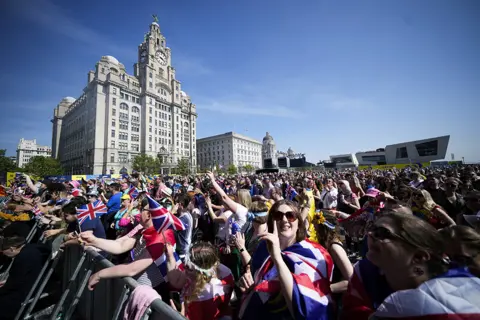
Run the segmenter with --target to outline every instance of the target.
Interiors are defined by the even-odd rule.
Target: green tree
[[[159,166],[159,159],[145,154],[146,153],[142,153],[138,155],[133,159],[133,164],[132,166],[134,170],[145,173],[146,174],[152,174],[154,173],[158,170]]]
[[[178,174],[184,176],[188,175],[190,172],[189,163],[188,159],[179,159],[177,163],[177,166],[175,170],[176,174]]]
[[[227,169],[228,174],[233,175],[237,173],[238,172],[237,168],[234,164],[230,164]]]
[[[56,159],[50,157],[37,156],[30,158],[30,161],[25,166],[23,171],[31,175],[40,176],[38,177],[43,177],[51,175],[62,175],[64,171],[59,161]]]
[[[7,157],[6,154],[6,149],[0,149],[0,172],[11,172],[18,171],[16,165],[13,160]]]
[[[250,164],[246,164],[243,168],[246,172],[247,170],[247,174],[248,172],[249,174],[254,171],[255,168]]]

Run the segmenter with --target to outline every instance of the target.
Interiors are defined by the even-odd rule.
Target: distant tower
[[[295,157],[295,153],[290,146],[288,150],[287,149],[287,154],[288,158],[293,159]]]
[[[262,159],[263,167],[266,168],[272,168],[277,167],[277,158],[276,145],[271,135],[267,132],[265,137],[263,138],[262,153]]]

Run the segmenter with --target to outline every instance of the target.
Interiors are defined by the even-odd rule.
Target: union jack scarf
[[[308,240],[304,240],[293,245],[282,251],[282,256],[293,277],[293,309],[295,316],[291,316],[281,292],[281,288],[277,270],[266,248],[265,241],[259,244],[252,260],[252,268],[261,265],[257,270],[252,270],[254,277],[254,288],[245,298],[242,304],[239,315],[239,319],[304,319],[308,320],[319,319],[328,319],[328,306],[330,294],[330,283],[333,271],[333,261],[327,250],[317,243],[312,242]]]
[[[373,319],[407,319],[430,320],[467,320],[480,319],[480,279],[474,276],[465,268],[450,269],[446,274],[425,282],[416,289],[398,291],[390,295],[378,308],[374,314]]]

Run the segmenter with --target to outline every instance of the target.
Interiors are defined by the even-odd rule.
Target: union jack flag
[[[130,188],[128,192],[128,193],[132,199],[133,200],[137,198],[139,194],[139,193],[136,187],[132,184],[130,184]]]
[[[330,283],[333,272],[333,261],[327,250],[320,245],[308,240],[304,240],[293,245],[282,251],[282,256],[292,276],[293,280],[292,307],[295,313],[294,318],[290,315],[281,291],[281,286],[278,272],[267,250],[265,241],[260,243],[252,260],[252,273],[254,277],[254,283],[253,290],[245,296],[240,309],[239,319],[257,319],[268,318],[273,314],[277,315],[277,319],[290,318],[312,320],[328,320],[328,306],[330,298]]]
[[[415,289],[397,291],[386,298],[382,304],[376,310],[374,317],[384,319],[407,319],[430,320],[439,320],[450,319],[461,320],[480,319],[480,299],[478,295],[480,288],[480,279],[474,276],[465,268],[459,268],[455,269],[451,269],[446,273],[436,278],[427,281]]]
[[[290,185],[289,185],[286,190],[286,198],[291,201],[293,201],[296,197],[298,194],[294,188]]]
[[[35,206],[32,210],[32,211],[35,216],[37,216],[42,214],[42,211],[37,207],[39,206]]]
[[[93,203],[89,203],[85,205],[84,205],[77,209],[77,215],[78,221],[80,225],[87,220],[93,220],[98,217],[102,215],[107,213],[107,207],[102,201],[98,200]]]
[[[149,205],[149,210],[152,216],[152,221],[155,229],[159,232],[169,229],[173,229],[177,231],[185,230],[187,228],[182,221],[153,199],[149,196],[147,196],[148,201]]]

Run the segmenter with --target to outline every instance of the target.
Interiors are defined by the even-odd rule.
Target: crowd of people
[[[189,176],[156,176],[152,180],[138,172],[108,181],[94,179],[61,183],[34,181],[27,175],[3,188],[5,195],[1,209],[1,273],[14,258],[5,281],[0,282],[0,319],[12,319],[29,290],[52,248],[72,245],[95,249],[116,265],[91,275],[87,288],[92,291],[100,281],[111,278],[132,277],[140,284],[140,290],[153,292],[173,309],[192,320],[228,319],[423,319],[480,319],[480,166],[454,166],[377,170],[350,170],[224,175],[209,173]],[[34,220],[46,229],[42,236],[47,243],[28,243],[27,236]],[[133,309],[130,303],[124,309],[126,319]]]

